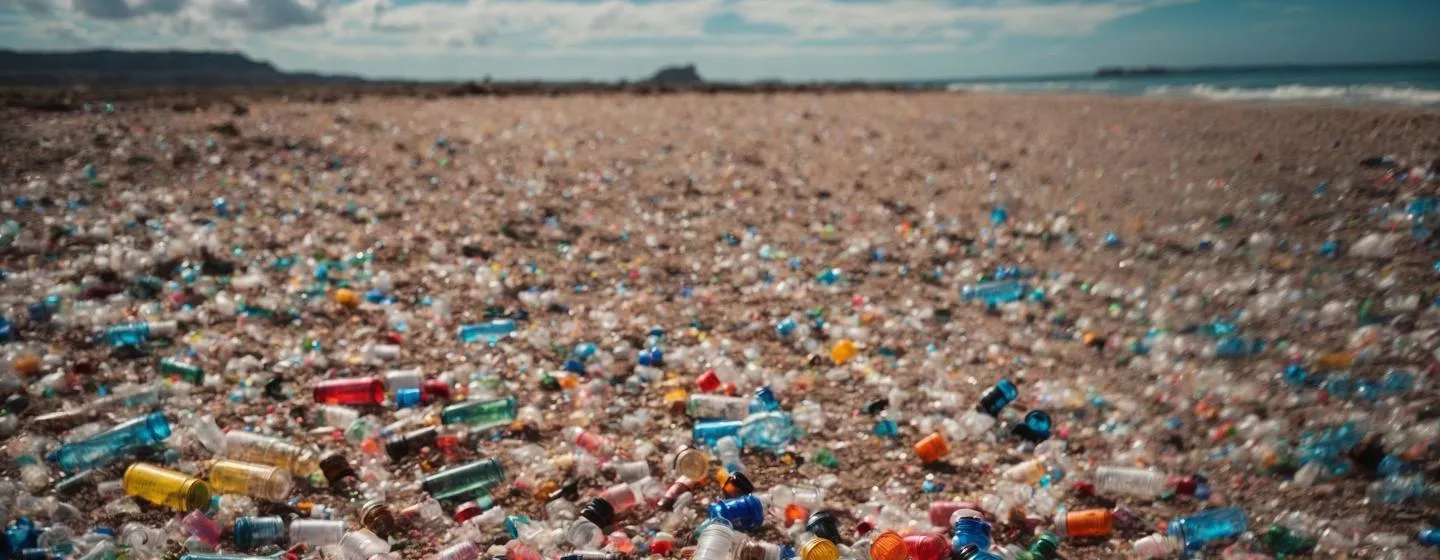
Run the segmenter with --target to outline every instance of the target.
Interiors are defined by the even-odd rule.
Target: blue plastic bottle
[[[162,442],[171,435],[171,428],[163,413],[156,412],[132,419],[82,441],[71,443],[60,447],[51,458],[67,472],[74,472],[108,465],[124,457],[134,450]]]
[[[142,322],[123,324],[110,327],[105,332],[105,338],[111,346],[134,346],[147,341],[153,336],[173,336],[178,330],[178,324],[174,321],[160,321],[158,322]]]
[[[500,339],[510,335],[516,330],[516,322],[511,319],[498,319],[482,323],[469,324],[460,326],[457,331],[459,340],[464,343],[472,343],[484,340],[490,344],[494,344]]]
[[[750,494],[733,499],[718,501],[709,506],[709,517],[727,520],[733,528],[743,531],[757,529],[763,525],[764,517],[764,503],[754,494]]]
[[[992,416],[997,416],[1004,408],[1018,397],[1018,389],[1009,379],[1002,379],[980,396],[979,402],[977,406],[978,410]]]
[[[1217,341],[1215,353],[1217,358],[1228,359],[1236,359],[1248,357],[1263,352],[1266,346],[1266,342],[1259,338],[1251,340],[1243,337],[1227,337]]]
[[[1030,290],[1029,284],[1016,280],[1008,280],[969,285],[962,288],[962,301],[969,302],[978,300],[984,302],[987,306],[1018,301],[1024,297]]]
[[[237,518],[234,524],[234,537],[237,547],[243,550],[252,550],[266,545],[280,543],[286,539],[286,529],[284,519],[278,516],[257,517],[251,516]]]
[[[776,411],[751,414],[743,422],[739,434],[739,439],[746,448],[772,450],[778,449],[788,444],[792,441],[794,433],[793,423],[788,413]]]
[[[1183,542],[1187,550],[1199,550],[1209,542],[1236,537],[1248,530],[1248,522],[1243,510],[1239,508],[1219,508],[1202,511],[1193,515],[1176,518],[1168,524],[1167,535],[1178,538]]]
[[[951,542],[953,550],[958,551],[967,546],[972,545],[984,550],[988,549],[991,545],[991,524],[978,517],[961,517],[954,522],[953,529],[953,534]]]
[[[1423,545],[1433,547],[1440,547],[1440,529],[1432,528],[1428,528],[1420,531],[1417,535],[1417,541]]]
[[[749,404],[749,410],[751,413],[775,411],[780,409],[780,403],[774,392],[767,385],[756,390],[755,396]]]
[[[722,420],[724,421],[697,422],[692,429],[692,436],[695,443],[709,447],[713,447],[718,440],[727,436],[739,438],[743,422],[738,420]]]

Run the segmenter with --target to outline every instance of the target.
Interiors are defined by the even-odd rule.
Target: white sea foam
[[[1121,80],[1093,81],[957,83],[947,87],[951,91],[1030,93],[1057,92],[1188,97],[1227,101],[1320,101],[1344,104],[1440,105],[1440,90],[1388,85],[1311,86],[1295,84],[1266,87],[1228,87],[1205,84],[1181,85],[1156,85],[1142,88]]]
[[[1318,86],[1286,85],[1268,88],[1230,88],[1201,84],[1185,86],[1156,86],[1145,89],[1145,95],[1163,95],[1196,97],[1217,100],[1254,101],[1293,101],[1316,100],[1363,104],[1440,105],[1440,90],[1373,85],[1333,86]]]

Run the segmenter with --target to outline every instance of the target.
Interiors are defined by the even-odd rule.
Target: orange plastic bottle
[[[940,433],[933,433],[919,441],[914,446],[915,453],[922,463],[932,463],[943,459],[950,451],[948,443]]]

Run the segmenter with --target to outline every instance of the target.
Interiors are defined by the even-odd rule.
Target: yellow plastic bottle
[[[211,497],[211,489],[205,481],[180,472],[145,463],[136,463],[129,467],[123,475],[122,486],[124,493],[128,496],[141,499],[177,511],[190,511],[207,507]]]

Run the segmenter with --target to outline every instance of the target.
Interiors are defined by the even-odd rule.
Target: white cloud
[[[934,0],[898,0],[862,2],[835,0],[676,0],[642,3],[631,0],[585,2],[546,0],[468,0],[396,4],[396,0],[19,0],[27,16],[72,30],[82,26],[94,44],[130,47],[176,46],[185,48],[227,46],[271,53],[288,50],[356,60],[435,55],[484,55],[614,57],[713,55],[726,56],[834,55],[971,51],[987,48],[1001,35],[1070,36],[1089,34],[1108,22],[1160,6],[1191,2],[1196,0],[1061,0],[975,0],[964,4]],[[733,16],[783,33],[734,32],[708,36],[705,24],[716,16]]]

